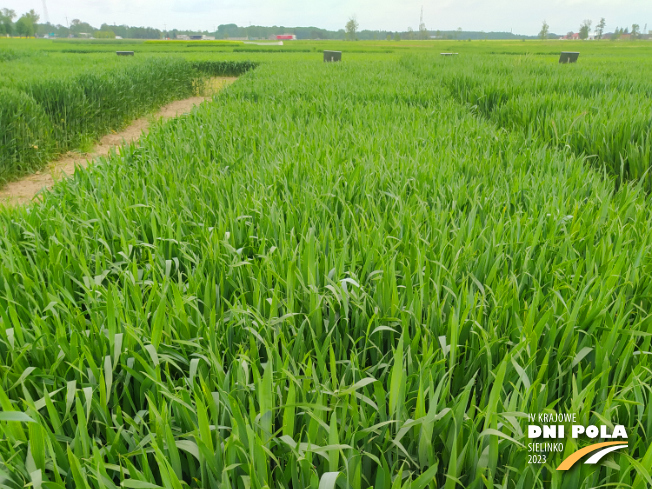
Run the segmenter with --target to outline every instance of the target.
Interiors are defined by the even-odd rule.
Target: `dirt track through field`
[[[70,152],[58,159],[48,164],[46,168],[34,174],[9,183],[0,190],[0,205],[5,204],[13,205],[26,203],[32,200],[41,190],[49,188],[59,179],[74,175],[75,166],[86,167],[89,161],[108,154],[111,149],[136,141],[146,134],[151,124],[152,115],[135,120],[123,130],[119,132],[106,135],[96,145],[91,153],[78,153]],[[153,115],[154,120],[173,118],[188,112],[195,106],[211,98],[214,93],[234,82],[238,78],[226,77],[217,77],[210,80],[207,87],[208,96],[198,96],[173,102],[163,107]]]

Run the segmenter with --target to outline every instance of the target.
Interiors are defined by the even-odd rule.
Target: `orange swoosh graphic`
[[[563,471],[568,470],[580,459],[587,454],[597,450],[601,448],[616,445],[621,445],[626,443],[621,441],[619,442],[606,442],[590,445],[579,450],[575,452],[569,456],[558,466],[556,470]]]

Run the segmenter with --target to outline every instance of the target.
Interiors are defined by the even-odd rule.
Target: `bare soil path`
[[[152,122],[161,119],[165,120],[187,113],[195,106],[211,98],[214,93],[234,82],[238,78],[228,77],[217,77],[211,79],[207,85],[204,96],[197,96],[173,102],[163,107],[155,114],[135,120],[122,131],[104,136],[90,153],[69,152],[58,159],[48,164],[46,168],[34,174],[9,183],[0,190],[0,204],[14,205],[27,203],[33,199],[41,190],[49,188],[58,180],[73,175],[76,166],[86,167],[89,161],[101,156],[107,155],[111,149],[136,141],[146,134]]]

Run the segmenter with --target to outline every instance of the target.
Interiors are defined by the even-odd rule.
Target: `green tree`
[[[97,29],[89,24],[78,19],[72,19],[70,26],[70,31],[77,37],[79,37],[81,33],[90,34],[92,33]]]
[[[605,18],[601,18],[600,22],[597,24],[595,32],[596,32],[596,38],[598,39],[602,39],[604,31],[606,25]]]
[[[581,25],[579,32],[579,37],[584,40],[588,38],[590,34],[591,30],[592,22],[591,20],[586,19]]]
[[[640,26],[637,24],[633,24],[632,26],[631,35],[631,39],[634,40],[639,39],[640,35]]]
[[[101,31],[96,31],[94,35],[97,39],[115,39],[116,35],[112,30],[99,30]]]
[[[400,33],[398,32],[396,32],[394,36],[394,41],[400,41],[401,39]]]
[[[18,19],[15,25],[15,29],[16,33],[19,37],[32,37],[34,34],[34,26],[29,18],[24,15]]]
[[[105,23],[100,26],[100,31],[110,31],[114,33],[116,37],[119,36],[125,39],[129,37],[128,33],[129,27],[125,25],[110,25]],[[171,38],[175,38],[176,34],[176,30],[167,31]]]
[[[419,32],[418,36],[420,40],[427,40],[429,36],[429,33],[424,22],[419,23]]]
[[[541,30],[538,35],[540,39],[544,40],[548,38],[549,31],[549,27],[548,23],[544,19]]]
[[[23,15],[30,21],[33,26],[37,26],[36,25],[41,17],[32,9],[30,11]]]
[[[3,8],[0,12],[0,35],[11,35],[13,32],[13,19],[17,16],[14,10]]]
[[[355,16],[351,16],[345,26],[346,34],[347,38],[350,40],[355,40],[356,38],[356,33],[358,29],[359,25]]]
[[[24,14],[20,17],[16,23],[15,28],[17,34],[21,37],[34,37],[36,30],[36,24],[39,20],[39,16],[34,10],[30,10],[30,11]]]

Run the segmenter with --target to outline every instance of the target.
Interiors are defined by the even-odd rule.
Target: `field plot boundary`
[[[138,141],[142,136],[146,135],[153,121],[161,119],[165,120],[176,117],[188,112],[198,105],[211,99],[213,95],[223,88],[235,82],[238,77],[213,77],[208,81],[206,94],[172,102],[162,107],[152,115],[136,119],[123,130],[106,135],[94,146],[92,151],[88,153],[70,152],[49,163],[45,169],[36,173],[8,183],[0,191],[0,205],[16,205],[28,203],[42,191],[50,188],[59,180],[73,175],[76,167],[86,167],[91,160],[108,155],[110,151],[123,145]]]

